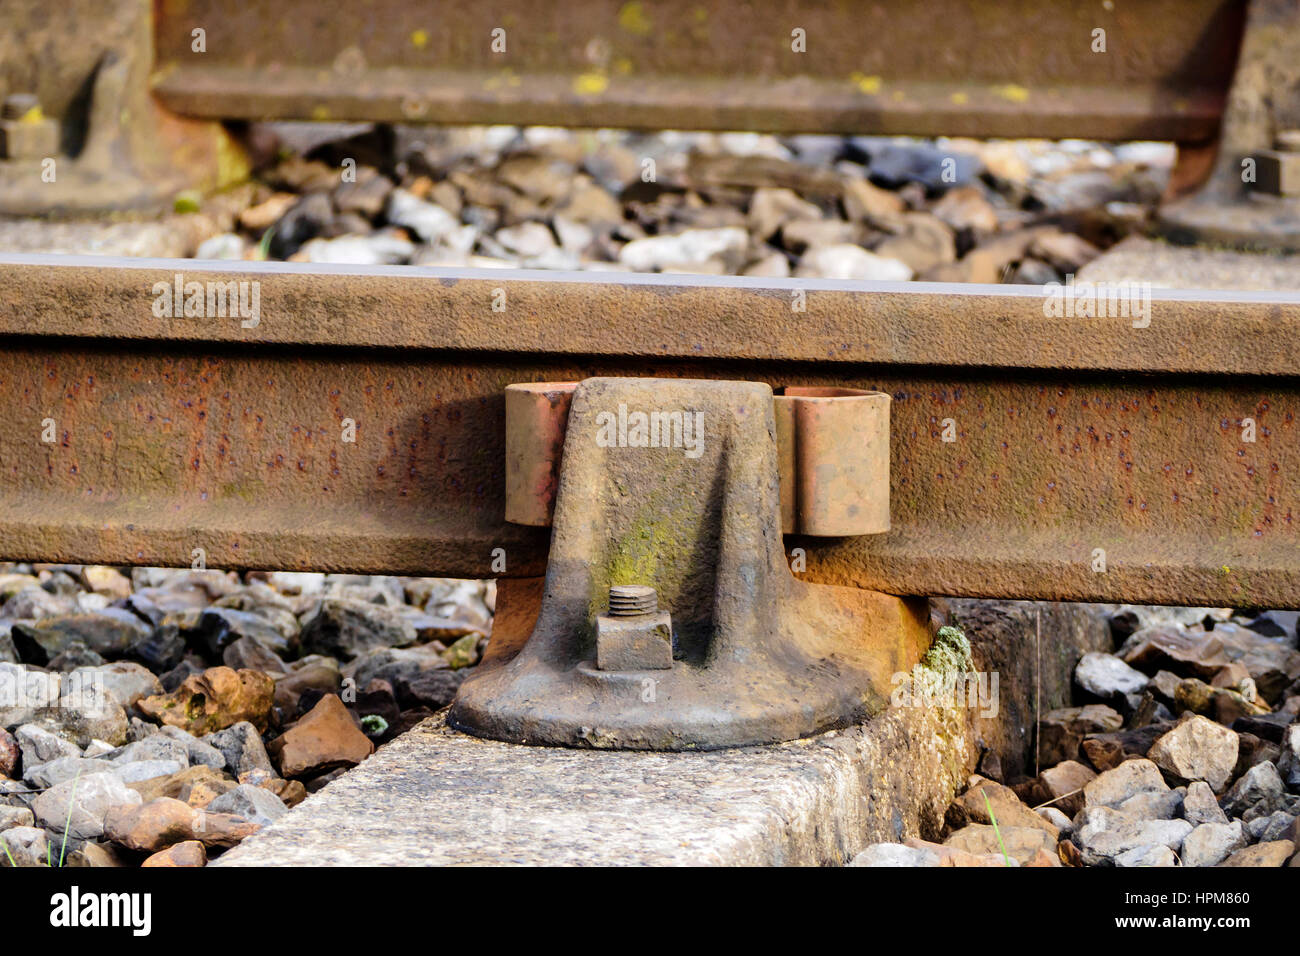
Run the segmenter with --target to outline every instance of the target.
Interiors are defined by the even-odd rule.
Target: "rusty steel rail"
[[[1129,0],[1111,5],[1035,0],[901,0],[885,3],[798,3],[793,0],[555,0],[415,3],[393,0],[329,6],[291,0],[230,4],[221,0],[192,0],[155,4],[154,92],[166,108],[192,117],[462,123],[490,123],[899,134],[1208,141],[1216,136],[1242,33],[1245,0]],[[1105,30],[1105,53],[1093,49],[1097,29]],[[205,30],[204,50],[195,51],[194,30]]]
[[[220,0],[0,0],[0,92],[36,120],[12,145],[0,145],[0,214],[72,216],[113,210],[163,208],[182,190],[212,191],[249,175],[248,143],[222,125],[227,120],[348,120],[397,123],[460,123],[886,135],[1172,140],[1183,148],[1171,195],[1188,193],[1208,171],[1218,142],[1213,194],[1170,219],[1170,232],[1181,240],[1204,237],[1262,248],[1295,249],[1294,202],[1258,203],[1240,195],[1239,158],[1271,147],[1274,131],[1295,129],[1293,40],[1298,21],[1291,0],[1126,0],[1121,4],[1081,4],[1063,0],[896,0],[803,4],[788,0],[487,0],[471,4],[382,0],[322,7],[304,0],[231,4]]]
[[[1156,291],[1145,329],[1126,318],[1046,318],[1041,290],[1017,287],[348,267],[8,255],[0,263],[0,558],[188,566],[199,548],[209,565],[481,576],[538,575],[545,564],[548,532],[504,521],[504,388],[511,383],[580,380],[593,375],[694,377],[883,391],[892,396],[891,531],[841,540],[786,539],[807,549],[807,580],[846,583],[894,593],[1300,607],[1300,531],[1295,520],[1300,459],[1300,295]],[[258,283],[259,320],[158,316],[153,306],[179,273],[187,283]],[[792,311],[793,291],[803,290],[807,311]],[[1254,420],[1255,442],[1242,441],[1247,418]]]

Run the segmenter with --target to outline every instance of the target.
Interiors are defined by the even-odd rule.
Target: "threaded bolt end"
[[[652,587],[641,585],[616,585],[609,588],[609,617],[630,617],[655,613],[657,609],[657,591]]]
[[[12,93],[5,97],[0,108],[0,118],[8,120],[16,120],[20,119],[33,109],[39,106],[39,98],[33,93]]]

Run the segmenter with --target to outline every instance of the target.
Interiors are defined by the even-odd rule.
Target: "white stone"
[[[0,843],[4,848],[0,853],[0,867],[9,867],[13,863],[20,867],[47,866],[48,839],[45,831],[39,827],[29,826],[16,826],[0,832]]]
[[[33,802],[32,808],[39,823],[52,832],[63,835],[66,823],[69,837],[73,839],[97,839],[104,833],[104,817],[111,807],[125,804],[138,805],[142,802],[141,794],[129,788],[115,773],[100,773],[60,783],[38,795]]]
[[[1178,865],[1176,855],[1172,849],[1162,844],[1151,844],[1133,848],[1117,855],[1113,861],[1116,867],[1173,867]]]
[[[390,193],[387,205],[386,218],[390,223],[410,229],[424,241],[429,243],[457,229],[460,225],[459,220],[444,208],[421,199],[403,189],[397,188]]]
[[[1157,766],[1150,759],[1126,760],[1118,766],[1099,775],[1084,786],[1085,806],[1117,806],[1136,794],[1150,791],[1161,792],[1169,790]]]
[[[273,793],[261,787],[248,784],[242,784],[214,799],[206,808],[210,812],[231,813],[258,824],[266,826],[283,816],[288,810],[284,803]]]
[[[1159,844],[1177,851],[1193,827],[1184,820],[1136,820],[1121,814],[1124,819],[1112,819],[1111,825],[1102,830],[1090,832],[1085,836],[1082,830],[1076,833],[1076,839],[1085,862],[1094,865],[1108,861],[1115,862],[1122,854],[1134,849]]]
[[[120,765],[113,770],[117,776],[126,783],[135,783],[180,772],[185,766],[178,761],[161,759],[137,761]]]
[[[1184,817],[1195,826],[1207,823],[1229,823],[1228,818],[1219,805],[1217,799],[1207,783],[1203,781],[1194,781],[1188,785],[1184,801]]]
[[[556,241],[550,229],[544,224],[533,221],[529,221],[498,230],[495,234],[495,239],[508,251],[525,258],[530,258],[540,256],[556,248]]]
[[[61,758],[82,756],[82,750],[75,744],[53,733],[47,729],[33,724],[25,724],[16,729],[14,737],[21,751],[24,768],[34,767]]]
[[[1118,809],[1138,819],[1173,819],[1179,816],[1183,808],[1184,792],[1177,790],[1167,791],[1148,791],[1136,794],[1120,803]]]
[[[43,709],[55,705],[59,697],[61,674],[29,671],[24,665],[4,662],[0,666],[0,726],[10,729],[30,722]]]
[[[853,858],[848,865],[855,867],[937,867],[940,863],[938,854],[925,848],[915,848],[896,843],[877,843],[867,847]]]
[[[364,236],[344,236],[332,239],[312,239],[301,247],[300,252],[309,262],[327,264],[386,265],[407,264],[415,253],[415,245],[408,240],[392,235],[375,234]]]
[[[677,234],[636,239],[626,244],[620,252],[619,258],[622,263],[638,271],[650,271],[678,266],[700,265],[717,256],[739,253],[745,249],[749,241],[748,231],[739,227],[723,227],[711,229],[690,229]]]
[[[1234,852],[1246,846],[1246,840],[1240,820],[1229,824],[1215,823],[1207,823],[1196,827],[1185,837],[1181,854],[1184,866],[1216,866]]]
[[[801,259],[795,274],[799,277],[814,277],[843,280],[870,281],[909,281],[914,275],[912,268],[900,260],[877,255],[859,246],[851,244],[836,244],[814,247],[808,250]]]
[[[1149,684],[1149,678],[1114,655],[1091,651],[1083,656],[1076,667],[1074,679],[1083,690],[1102,698],[1108,698],[1117,693],[1127,695],[1141,692]]]
[[[1162,769],[1184,780],[1205,782],[1215,791],[1221,790],[1229,780],[1237,762],[1239,746],[1238,735],[1227,727],[1198,714],[1184,720],[1155,741],[1148,752],[1149,759]]]
[[[243,237],[235,233],[223,233],[206,239],[199,245],[194,258],[208,260],[243,260],[247,246],[247,242]]]

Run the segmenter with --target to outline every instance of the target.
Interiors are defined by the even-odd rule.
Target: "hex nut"
[[[666,611],[628,617],[598,616],[596,620],[596,665],[599,670],[610,671],[666,670],[672,667],[672,637],[670,613]]]
[[[0,157],[10,160],[24,160],[41,159],[56,155],[59,150],[60,133],[58,124],[54,120],[37,114],[21,118],[0,120]]]

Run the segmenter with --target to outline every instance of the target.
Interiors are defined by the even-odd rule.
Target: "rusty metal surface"
[[[501,123],[935,135],[1075,137],[1196,141],[1215,137],[1239,42],[1244,0],[1129,0],[1111,5],[1034,0],[896,0],[890,3],[699,0],[485,0],[471,4],[384,0],[322,7],[315,3],[257,0],[234,6],[221,0],[160,0],[155,4],[157,60],[154,89],[163,104],[182,114],[209,117],[464,123]],[[206,29],[206,52],[194,53],[192,30]],[[1093,52],[1094,29],[1106,30],[1106,53]],[[806,52],[796,52],[794,31],[802,29]]]
[[[212,190],[248,175],[247,159],[218,123],[177,116],[160,107],[150,94],[149,82],[154,62],[150,0],[62,0],[54,4],[30,0],[0,0],[0,94],[31,93],[39,100],[40,112],[52,127],[53,142],[15,158],[0,148],[0,215],[66,215],[168,206],[182,190]]]
[[[566,383],[519,383],[508,386],[505,392],[505,518],[508,522],[532,526],[550,526],[561,465],[564,436],[573,392],[577,383]]]
[[[1194,194],[1160,208],[1160,226],[1169,237],[1183,243],[1201,243],[1267,251],[1300,251],[1300,196],[1269,195],[1264,187],[1268,173],[1265,153],[1275,145],[1275,136],[1300,127],[1300,5],[1293,0],[1253,0],[1249,8],[1238,65],[1229,93],[1215,165],[1206,185]]]
[[[786,385],[864,388],[891,395],[891,531],[837,542],[789,538],[807,549],[808,579],[899,593],[1289,607],[1300,605],[1300,534],[1295,521],[1300,454],[1300,295],[1155,291],[1146,329],[1125,318],[1046,318],[1040,289],[1008,287],[401,269],[22,256],[0,255],[0,558],[189,565],[198,546],[211,566],[496,576],[492,549],[504,548],[507,576],[542,573],[548,534],[504,522],[504,388],[520,381],[575,381],[597,374],[740,379]],[[259,281],[261,313],[256,329],[230,318],[164,318],[153,315],[154,283],[171,283],[178,272],[193,281]],[[794,288],[805,289],[807,312],[790,312]],[[340,440],[344,418],[356,420],[356,444]],[[1256,442],[1241,441],[1245,417],[1256,420]],[[507,291],[507,312],[493,312],[494,289]],[[41,441],[46,418],[56,421],[57,441]],[[944,419],[953,419],[956,442],[943,442]],[[1105,571],[1093,571],[1095,550],[1105,551]]]
[[[772,390],[756,382],[598,377],[581,381],[572,397],[542,601],[532,634],[514,657],[477,671],[464,682],[447,717],[451,727],[514,743],[662,750],[707,749],[777,742],[852,724],[884,708],[892,688],[891,676],[911,670],[930,643],[927,602],[797,580],[783,555]],[[684,412],[697,426],[691,437],[645,446],[608,427],[616,409],[642,414]]]
[[[786,387],[773,398],[782,532],[821,536],[842,536],[880,533],[889,529],[889,396],[855,389]],[[575,383],[531,383],[510,385],[505,392],[505,520],[529,526],[550,526],[561,470],[563,445]],[[657,422],[646,437],[654,447],[659,439]],[[680,434],[681,419],[674,423]]]
[[[886,394],[846,388],[818,388],[790,385],[774,398],[783,532],[823,537],[877,534],[889,530],[890,397]]]

